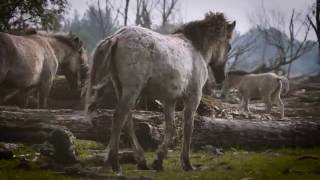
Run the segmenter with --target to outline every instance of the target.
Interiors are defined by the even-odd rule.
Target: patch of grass
[[[191,180],[231,179],[272,179],[305,180],[320,179],[320,147],[315,148],[290,148],[270,149],[263,151],[247,151],[239,149],[232,149],[225,151],[223,155],[219,156],[210,152],[200,151],[191,153],[191,161],[194,166],[199,167],[198,171],[186,172],[181,169],[179,157],[181,155],[179,150],[170,151],[164,162],[164,172],[157,172],[153,170],[137,170],[136,165],[130,164],[122,164],[123,171],[125,176],[146,176],[161,180],[178,180],[182,179]],[[13,160],[9,161],[0,161],[0,179],[20,179],[67,179],[69,177],[59,176],[47,171],[43,172],[35,168],[30,171],[17,170],[15,168],[17,161]],[[94,150],[100,150],[105,148],[104,146],[95,142],[91,141],[76,140],[76,146],[78,153],[79,159],[87,159],[93,154]],[[90,164],[86,164],[90,170],[108,175],[114,175],[109,167],[101,167],[101,165]],[[146,152],[145,154],[149,167],[155,158],[155,152]]]
[[[0,179],[3,180],[69,180],[74,179],[74,178],[58,175],[56,175],[51,172],[35,171],[14,170],[4,170],[6,171],[0,170]]]
[[[77,139],[74,141],[75,143],[77,155],[79,160],[82,160],[87,158],[91,156],[92,154],[91,150],[104,149],[103,145],[94,141],[81,140]]]
[[[7,160],[0,160],[0,180],[55,180],[59,179],[64,180],[69,180],[73,178],[64,176],[54,174],[54,172],[48,171],[44,171],[40,169],[36,162],[31,162],[31,169],[27,170],[18,169],[19,162],[20,160],[16,158],[15,159]],[[16,157],[26,156],[29,160],[35,157],[35,155],[36,151],[31,147],[27,145],[19,145],[13,152]]]
[[[320,148],[314,148],[310,149],[284,149],[272,150],[264,152],[260,152],[237,150],[228,150],[224,155],[219,156],[206,152],[198,152],[190,154],[193,165],[201,165],[199,170],[191,172],[185,172],[181,170],[179,158],[179,153],[176,151],[170,153],[164,163],[165,170],[164,172],[144,171],[137,171],[133,165],[123,165],[124,171],[126,175],[135,176],[149,176],[159,180],[178,179],[240,179],[249,178],[256,179],[301,179],[320,179],[320,159],[314,158],[308,158],[299,160],[299,157],[307,155],[310,157],[320,157]],[[155,153],[148,152],[146,155],[148,162],[152,162]]]
[[[301,179],[320,179],[320,159],[316,159],[320,156],[320,147],[316,148],[288,148],[274,149],[263,151],[247,151],[239,149],[234,149],[227,150],[221,157],[212,153],[203,151],[191,153],[191,160],[194,166],[199,166],[200,170],[190,172],[186,172],[181,169],[179,157],[180,155],[178,150],[172,151],[168,153],[168,158],[165,159],[164,164],[165,172],[158,172],[151,170],[137,170],[135,165],[129,164],[122,164],[123,170],[126,176],[149,176],[161,180],[188,179],[192,180],[221,179],[242,179],[246,178],[259,179],[286,179],[290,180]],[[81,148],[82,154],[90,155],[90,151],[86,147],[99,148],[89,142],[81,141],[76,144],[83,146]],[[156,154],[153,152],[146,152],[145,156],[150,168]],[[109,168],[104,167],[99,170],[100,173],[104,173],[110,175],[114,175]],[[315,158],[308,158],[299,160],[300,156],[317,157]]]
[[[11,160],[0,160],[0,180],[45,180],[54,180],[58,179],[65,180],[69,180],[73,178],[69,177],[54,174],[53,172],[47,171],[41,171],[37,166],[33,165],[30,167],[32,167],[29,171],[18,169],[16,168],[19,163],[19,159],[15,159]]]

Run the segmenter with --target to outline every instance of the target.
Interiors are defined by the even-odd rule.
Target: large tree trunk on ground
[[[198,149],[206,145],[211,145],[217,147],[234,147],[251,148],[256,149],[270,147],[293,147],[297,146],[302,147],[308,147],[320,145],[320,123],[315,121],[292,121],[288,120],[282,121],[266,120],[262,121],[246,120],[236,120],[216,119],[207,117],[195,116],[195,127],[193,137],[193,148]],[[42,124],[46,124],[46,126],[64,126],[78,138],[83,139],[94,140],[106,143],[109,136],[113,111],[111,110],[100,110],[93,117],[93,127],[87,123],[86,118],[81,111],[65,110],[37,110],[0,107],[0,141],[5,141],[11,136],[17,139],[27,137],[23,129],[31,126],[35,129],[29,133],[42,132]],[[160,141],[163,130],[163,117],[162,113],[143,111],[137,111],[132,114],[137,128],[136,130],[138,138],[145,149],[154,149]],[[177,139],[181,139],[181,113],[177,113],[176,123],[177,129]],[[123,140],[128,139],[124,135]]]

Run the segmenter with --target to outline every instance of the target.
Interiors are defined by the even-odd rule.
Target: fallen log
[[[196,115],[195,119],[195,125],[193,137],[193,148],[198,149],[207,145],[226,148],[233,147],[239,147],[247,149],[256,149],[282,147],[310,147],[320,145],[320,121],[286,120],[250,120],[246,119],[240,120],[230,120],[206,117]],[[87,123],[86,118],[81,111],[69,110],[43,110],[27,109],[0,107],[0,141],[5,141],[8,137],[9,132],[4,129],[11,129],[11,135],[20,134],[21,128],[31,126],[35,127],[40,124],[45,124],[49,126],[64,126],[77,138],[82,139],[93,140],[106,143],[109,139],[113,110],[99,110],[93,117],[93,127]],[[163,113],[144,111],[134,111],[133,116],[136,126],[136,131],[138,138],[145,149],[154,149],[161,140],[163,131]],[[181,112],[176,113],[176,139],[181,139],[181,121]],[[125,144],[127,138],[124,134],[122,138]]]

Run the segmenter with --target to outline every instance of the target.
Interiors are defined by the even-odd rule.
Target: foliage
[[[94,141],[78,140],[75,141],[77,155],[80,160],[83,159],[89,158],[91,154],[89,153],[91,152],[87,150],[103,149],[103,148],[102,144],[100,144]]]
[[[7,0],[0,2],[0,31],[7,31],[26,28],[26,27],[30,27],[46,29],[58,29],[60,24],[59,22],[62,16],[68,5],[67,0]]]

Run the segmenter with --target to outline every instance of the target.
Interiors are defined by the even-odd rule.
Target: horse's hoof
[[[184,171],[192,171],[196,169],[194,168],[190,165],[183,165],[182,167]]]
[[[144,161],[138,162],[137,167],[138,170],[149,170],[149,169],[147,165],[145,159]]]
[[[155,160],[154,161],[152,165],[152,168],[157,171],[163,171],[164,170],[163,166],[162,161],[161,161],[157,159]]]
[[[181,161],[181,165],[183,170],[186,171],[190,171],[195,170],[190,163],[190,161]]]
[[[122,174],[122,169],[120,165],[119,164],[115,165],[117,164],[113,164],[112,166],[111,164],[112,170],[116,175],[117,175],[121,176]]]

